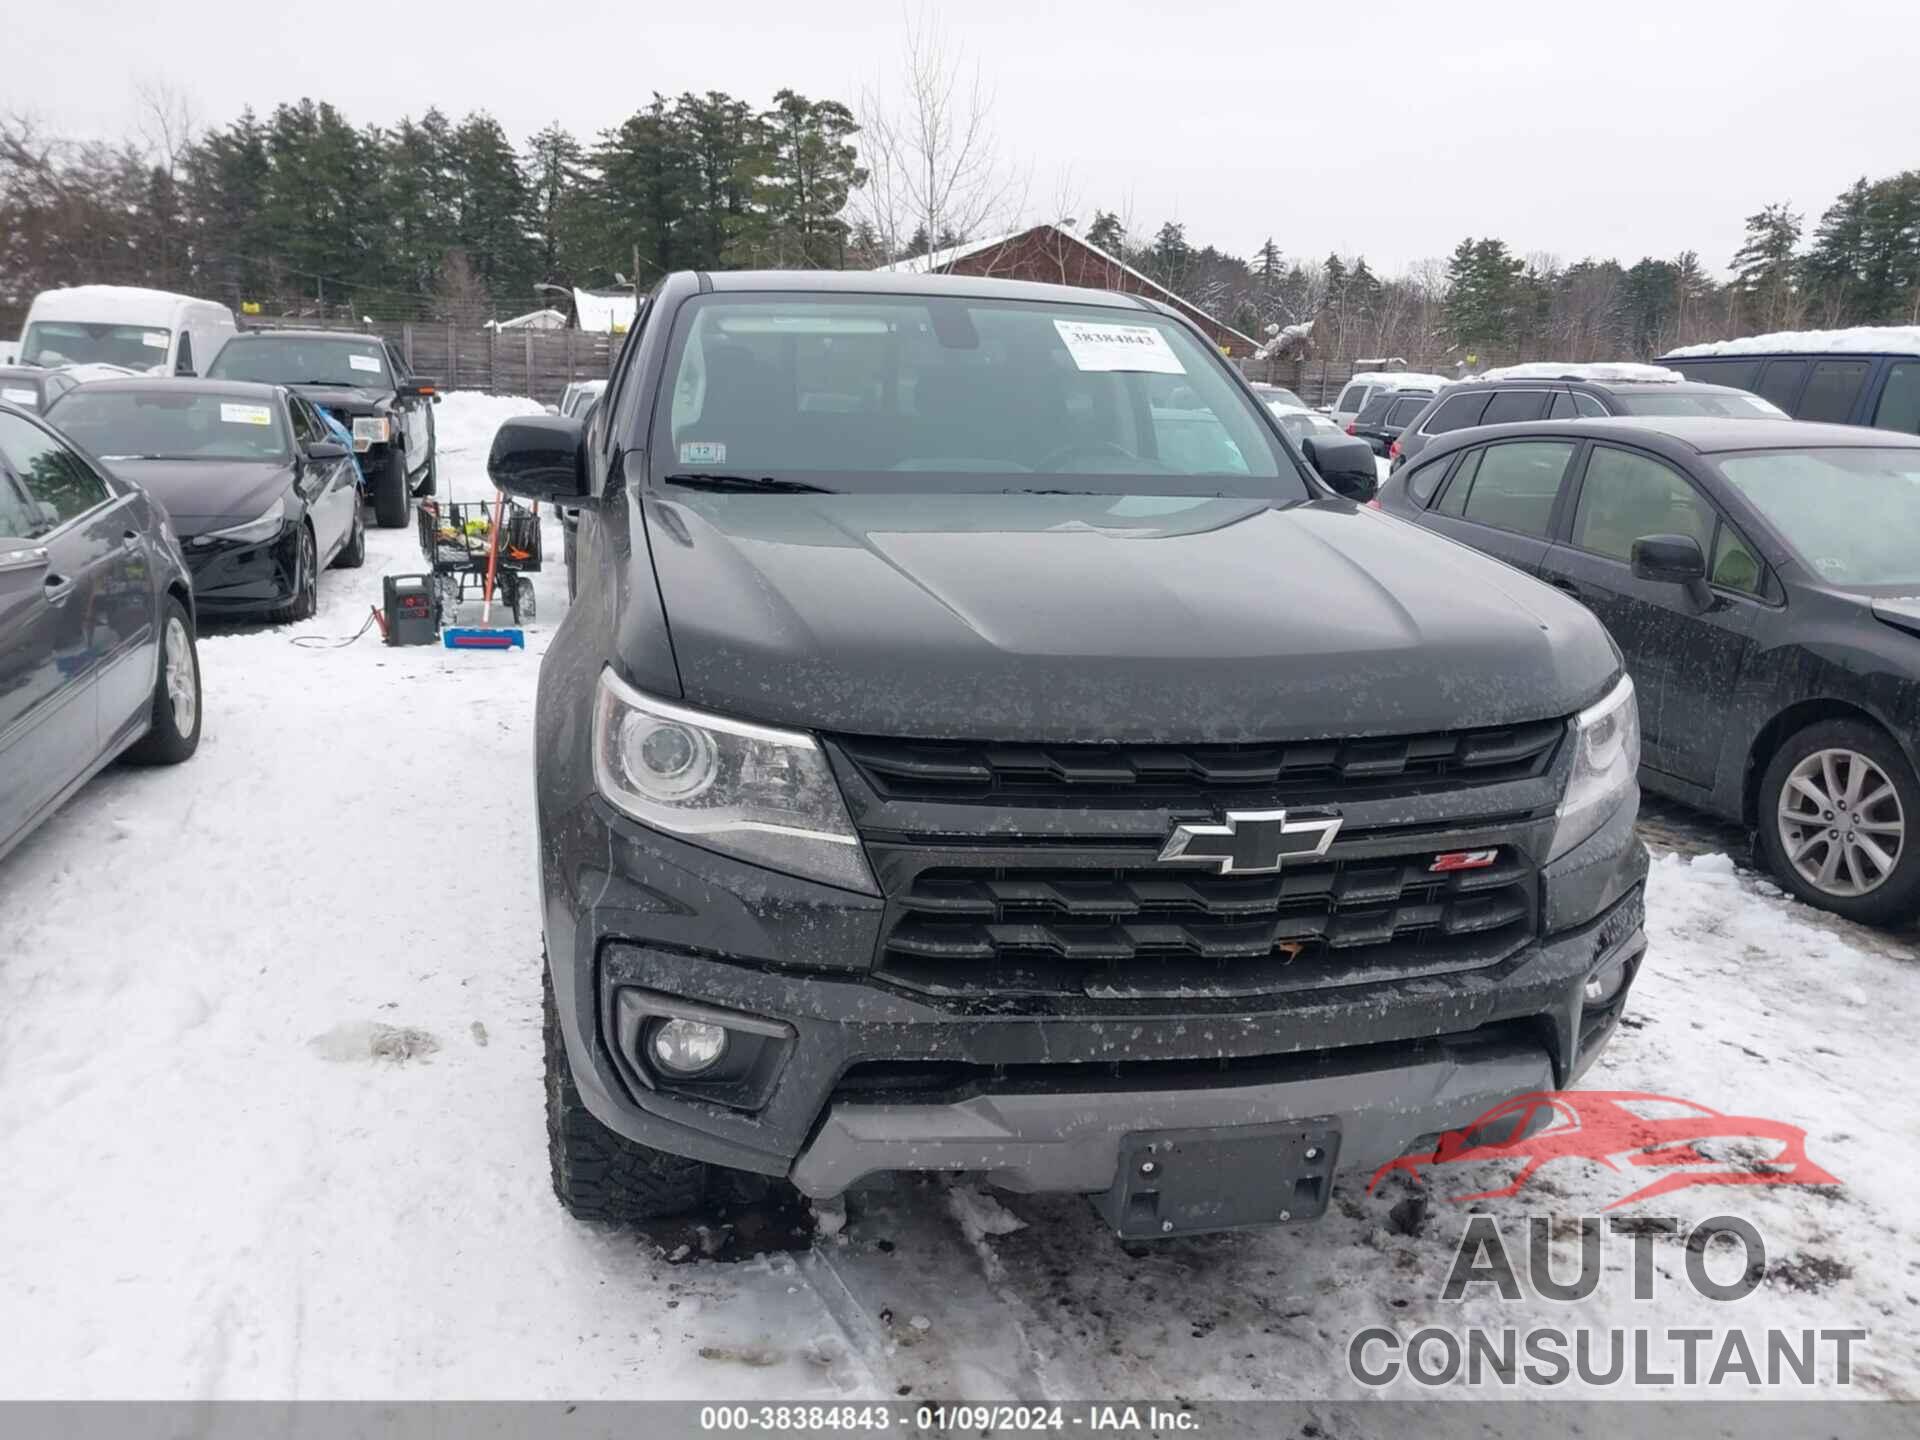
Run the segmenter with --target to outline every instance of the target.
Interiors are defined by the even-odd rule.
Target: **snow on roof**
[[[1058,225],[1043,224],[977,241],[966,242],[878,267],[876,272],[902,274],[932,274],[970,256],[986,251],[1038,229],[1046,228],[1082,247],[1140,283],[1154,294],[1207,318],[1211,323],[1257,350],[1258,342],[1209,315],[1197,305],[1127,264],[1121,259],[1070,230]]]
[[[1834,330],[1786,331],[1681,347],[1670,351],[1664,358],[1723,355],[1788,353],[1920,353],[1920,326],[1861,326]]]
[[[1452,378],[1430,373],[1403,371],[1359,371],[1348,377],[1347,384],[1385,385],[1394,388],[1429,388],[1436,389],[1454,383]]]
[[[1476,381],[1486,381],[1518,379],[1551,380],[1557,379],[1654,383],[1676,383],[1685,381],[1686,377],[1677,371],[1657,365],[1634,362],[1528,362],[1510,366],[1494,368],[1467,378]]]
[[[549,308],[544,308],[502,321],[488,321],[486,328],[502,331],[511,330],[561,330],[567,327],[567,318],[563,312]]]
[[[636,299],[631,291],[603,294],[575,288],[573,292],[575,310],[580,330],[595,333],[623,333],[632,325],[637,309]]]

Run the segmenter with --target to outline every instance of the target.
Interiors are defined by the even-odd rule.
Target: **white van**
[[[217,303],[166,292],[135,287],[90,285],[45,291],[34,297],[20,340],[20,363],[51,367],[95,363],[121,366],[136,372],[169,375],[199,375],[238,328],[231,310]]]

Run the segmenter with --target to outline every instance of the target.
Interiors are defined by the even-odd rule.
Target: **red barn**
[[[1252,356],[1258,345],[1254,339],[1226,325],[1112,255],[1060,226],[1041,224],[1016,233],[950,247],[880,268],[897,273],[940,273],[1041,282],[1109,290],[1152,297],[1180,311],[1215,341],[1224,354],[1241,361]]]

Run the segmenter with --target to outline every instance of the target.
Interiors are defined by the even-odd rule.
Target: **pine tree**
[[[509,298],[516,309],[534,294],[531,289],[535,260],[528,240],[530,201],[528,188],[516,151],[500,125],[489,113],[477,112],[466,117],[454,135],[453,168],[458,180],[455,239],[478,279],[496,304]]]
[[[1126,235],[1124,227],[1116,213],[1104,210],[1096,209],[1095,217],[1088,229],[1085,237],[1088,243],[1112,256],[1122,257],[1126,244]]]
[[[543,283],[568,283],[581,266],[579,230],[585,223],[586,157],[583,148],[569,131],[552,123],[532,137],[523,165],[529,187],[535,270]]]
[[[625,273],[632,268],[631,250],[638,248],[641,275],[628,277],[644,284],[677,267],[692,248],[682,233],[698,177],[688,142],[664,98],[656,94],[650,105],[604,135],[592,158],[602,181],[598,210],[602,221],[594,270]]]
[[[1771,204],[1746,219],[1746,241],[1732,259],[1736,291],[1749,303],[1749,313],[1763,329],[1774,330],[1790,323],[1797,313],[1795,284],[1795,254],[1802,232],[1802,219],[1786,202]]]
[[[1193,256],[1193,252],[1185,237],[1184,225],[1167,220],[1157,233],[1150,251],[1151,264],[1154,277],[1159,283],[1176,293],[1181,293]]]
[[[767,208],[776,264],[837,267],[845,263],[848,226],[842,217],[852,191],[866,183],[868,173],[858,164],[858,151],[853,139],[860,129],[850,109],[836,101],[811,99],[785,88],[776,94],[773,107],[760,118],[769,140],[765,163]]]

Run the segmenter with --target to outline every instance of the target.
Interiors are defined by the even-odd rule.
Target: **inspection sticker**
[[[680,461],[685,464],[717,464],[724,463],[726,458],[726,448],[723,442],[683,442],[679,448]]]
[[[38,399],[37,391],[30,389],[7,388],[0,390],[0,399],[13,404],[37,407]]]
[[[271,413],[268,406],[262,405],[231,403],[222,403],[220,409],[223,423],[262,426],[271,425]]]
[[[379,374],[381,370],[381,362],[376,356],[354,353],[349,353],[348,362],[351,368],[355,370]]]
[[[1055,320],[1054,325],[1079,370],[1093,372],[1134,372],[1185,374],[1185,368],[1157,327]]]
[[[169,336],[164,332],[143,331],[140,336],[141,343],[149,348],[165,350],[169,347]]]

